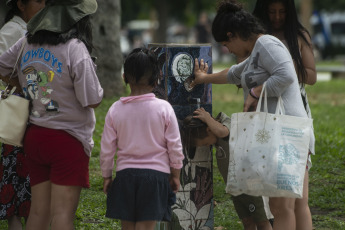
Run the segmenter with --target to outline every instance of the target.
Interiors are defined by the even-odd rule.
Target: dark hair
[[[159,70],[157,57],[152,50],[145,48],[136,48],[127,56],[124,62],[124,79],[126,84],[130,83],[131,84],[147,84],[153,87],[155,87],[157,83],[159,75]]]
[[[75,38],[78,39],[84,43],[90,54],[94,47],[92,42],[93,38],[92,35],[92,31],[91,16],[89,15],[83,18],[76,23],[71,29],[64,33],[57,33],[49,31],[44,30],[38,31],[33,35],[27,33],[28,43],[31,44],[37,44],[44,45],[42,44],[53,45],[57,45],[61,43],[65,43],[70,40]]]
[[[262,26],[256,19],[253,15],[243,9],[242,5],[234,0],[223,0],[218,3],[217,8],[217,12],[216,16],[213,21],[212,26],[212,32],[214,39],[218,42],[228,41],[227,33],[230,32],[244,40],[249,40],[255,35],[260,34],[266,32]]]
[[[207,127],[208,127],[206,123],[197,118],[193,118],[193,115],[188,115],[183,121],[183,128],[188,131],[188,132],[191,136],[193,138],[192,142],[195,143],[195,140],[198,139],[203,139],[208,136]]]
[[[188,115],[182,122],[180,133],[184,151],[188,154],[190,159],[193,159],[195,154],[196,148],[196,140],[200,140],[205,138],[209,135],[207,131],[207,124],[197,118],[193,118],[193,115]]]
[[[271,24],[268,13],[268,8],[270,4],[280,2],[285,6],[286,12],[286,16],[284,28],[284,36],[286,39],[290,53],[296,64],[298,74],[301,78],[303,84],[305,80],[307,73],[305,68],[302,62],[302,58],[300,52],[298,44],[298,35],[311,47],[311,45],[306,38],[305,33],[310,37],[310,34],[304,26],[299,22],[295,5],[294,0],[257,0],[253,13],[257,18],[261,20],[263,24],[267,27],[268,33],[272,34],[272,29]]]
[[[18,7],[17,4],[18,0],[13,0],[9,2],[8,5],[10,8],[10,9],[7,13],[5,17],[5,18],[4,22],[6,23],[14,17],[15,15],[20,16],[21,12]],[[30,1],[28,0],[22,0],[22,3],[25,5]]]

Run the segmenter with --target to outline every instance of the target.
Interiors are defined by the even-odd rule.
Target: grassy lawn
[[[327,82],[318,82],[316,85],[307,87],[308,94],[314,119],[314,124],[316,139],[316,155],[312,157],[313,165],[310,171],[310,205],[313,215],[313,221],[315,229],[345,229],[345,134],[345,80],[335,80]],[[105,208],[105,197],[102,192],[102,181],[99,169],[99,163],[98,158],[100,135],[103,128],[103,120],[107,109],[115,99],[104,100],[101,107],[95,110],[98,118],[95,136],[95,147],[90,166],[91,189],[83,191],[76,222],[77,229],[120,229],[118,223],[104,218]],[[215,208],[215,227],[220,227],[231,230],[242,229],[242,226],[235,212],[231,201],[228,194],[224,192],[224,184],[218,171],[216,165],[214,165],[214,199],[216,203]],[[242,109],[243,100],[242,91],[231,85],[213,85],[213,116],[222,111],[229,114],[243,110]]]
[[[316,155],[312,156],[313,166],[310,171],[310,206],[312,210],[312,216],[315,229],[320,230],[331,230],[345,229],[345,89],[345,80],[333,80],[328,82],[318,82],[316,85],[307,87],[308,94],[314,121],[314,126],[316,138]],[[95,146],[90,162],[90,175],[91,189],[83,189],[75,223],[77,229],[120,229],[119,222],[105,218],[105,196],[102,191],[102,185],[103,181],[101,176],[98,157],[100,148],[100,139],[104,123],[104,118],[109,107],[117,98],[113,98],[104,100],[99,108],[96,109],[97,124],[94,136]],[[224,184],[219,173],[216,165],[214,165],[214,195],[215,205],[214,214],[215,218],[214,223],[215,228],[232,230],[242,229],[241,225],[228,194],[225,193]],[[232,85],[213,85],[213,116],[217,115],[221,111],[229,115],[242,110],[243,99],[242,92]],[[0,221],[0,229],[7,229],[7,225],[6,221]]]

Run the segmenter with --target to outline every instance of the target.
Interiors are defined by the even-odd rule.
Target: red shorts
[[[79,186],[89,188],[89,159],[84,150],[82,143],[65,131],[46,128],[34,125],[30,125],[26,132],[24,140],[24,149],[29,169],[30,182],[31,186],[50,180],[53,183],[58,185],[73,186]]]

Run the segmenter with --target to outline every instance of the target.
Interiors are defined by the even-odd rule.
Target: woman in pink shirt
[[[28,33],[0,56],[0,73],[8,80],[24,42],[22,55],[15,69],[14,77],[20,85],[26,98],[30,100],[30,108],[29,125],[26,131],[23,145],[30,178],[31,192],[31,205],[26,230],[57,229],[70,230],[74,229],[74,221],[82,188],[89,188],[89,159],[93,145],[92,135],[96,122],[94,110],[102,101],[103,91],[96,73],[96,66],[91,57],[93,47],[92,38],[91,15],[97,11],[97,0],[48,0],[45,5],[27,24]]]
[[[0,220],[7,220],[8,224],[8,229],[13,230],[19,230],[23,229],[21,219],[24,218],[26,222],[28,217],[31,203],[31,193],[29,173],[25,159],[25,154],[22,147],[9,145],[2,143],[1,147],[0,168]],[[26,26],[28,21],[45,6],[45,0],[39,0],[35,1],[27,0],[7,0],[6,3],[9,9],[6,14],[5,19],[5,25],[0,30],[0,55],[4,53],[7,50],[26,34],[27,31]],[[16,84],[17,89],[20,89],[19,84]]]
[[[178,191],[180,183],[179,179],[182,166],[183,155],[177,118],[172,107],[167,101],[156,98],[152,91],[156,85],[159,73],[157,58],[150,50],[137,48],[133,50],[125,60],[123,77],[126,84],[130,84],[131,92],[130,96],[121,98],[111,106],[105,119],[105,124],[101,143],[100,162],[104,184],[103,192],[107,194],[107,217],[121,220],[122,229],[154,229],[156,221],[166,220],[171,221],[171,206],[173,202],[175,193]],[[112,180],[115,153],[117,154],[116,169],[116,178]]]

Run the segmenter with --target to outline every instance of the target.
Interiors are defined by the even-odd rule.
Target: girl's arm
[[[174,111],[171,105],[169,105],[169,113],[166,124],[167,124],[165,132],[165,137],[167,145],[167,150],[169,159],[170,171],[170,175],[169,180],[171,187],[175,193],[178,191],[179,187],[180,170],[183,166],[183,161],[184,157],[183,153],[181,140],[181,136],[177,119]]]
[[[168,125],[165,132],[165,137],[167,141],[167,148],[169,157],[170,171],[169,182],[172,189],[174,193],[177,193],[179,189],[180,183],[180,173],[181,169],[183,166],[183,161],[184,157],[182,148],[181,137],[177,120],[175,113],[172,107],[169,105],[170,114],[169,119]]]
[[[317,75],[316,71],[314,55],[313,52],[312,47],[310,44],[312,44],[309,35],[305,32],[304,32],[305,37],[308,41],[309,45],[303,39],[299,38],[298,40],[301,46],[300,48],[302,60],[302,63],[306,70],[307,75],[304,83],[310,85],[312,85],[316,83],[317,79]],[[299,79],[299,83],[301,80],[302,79]]]
[[[111,187],[112,181],[112,177],[106,177],[108,178],[103,178],[103,191],[106,195]]]
[[[101,150],[99,156],[100,162],[100,166],[103,178],[106,180],[106,178],[111,178],[114,167],[114,159],[117,149],[117,134],[113,123],[112,116],[114,110],[115,104],[113,104],[110,108],[105,118],[105,122],[101,140]]]
[[[170,168],[170,170],[171,174],[170,172],[169,182],[171,187],[174,193],[177,193],[179,189],[180,185],[180,171],[181,171],[180,169]]]
[[[111,118],[111,112],[113,109],[114,104],[109,110],[106,116],[105,121],[104,129],[102,134],[101,143],[101,149],[99,157],[100,159],[100,166],[103,178],[103,191],[106,195],[107,194],[111,186],[112,182],[112,174],[114,167],[114,159],[117,147],[116,141],[117,137],[116,133],[113,127],[113,122]]]

